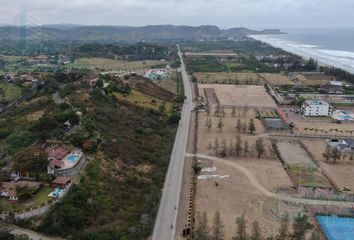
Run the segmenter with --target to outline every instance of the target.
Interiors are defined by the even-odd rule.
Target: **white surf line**
[[[235,168],[244,174],[255,188],[264,195],[268,197],[272,197],[284,201],[298,203],[312,205],[333,205],[338,206],[353,207],[354,203],[350,202],[341,201],[321,200],[308,199],[292,197],[280,194],[276,194],[271,192],[259,183],[255,176],[247,169],[243,166],[235,162],[228,160],[206,155],[200,154],[186,154],[186,156],[191,157],[195,157],[195,156],[199,159],[210,160],[222,163],[231,166]]]

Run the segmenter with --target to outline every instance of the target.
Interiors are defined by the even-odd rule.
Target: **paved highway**
[[[173,240],[176,232],[177,215],[179,210],[179,202],[183,175],[184,163],[186,152],[187,142],[190,123],[191,113],[194,107],[192,97],[192,87],[187,74],[184,63],[182,54],[178,45],[178,52],[181,62],[181,66],[180,70],[182,75],[186,99],[184,103],[178,128],[173,148],[165,181],[161,200],[152,236],[152,240]]]

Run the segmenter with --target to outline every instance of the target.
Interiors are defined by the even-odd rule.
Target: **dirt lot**
[[[198,84],[199,91],[203,96],[206,99],[203,92],[203,88],[214,88],[219,101],[221,105],[228,106],[244,107],[246,106],[256,108],[266,108],[275,109],[276,105],[274,101],[266,91],[264,86],[229,85],[224,85],[202,84]]]
[[[221,118],[224,125],[222,130],[217,129],[216,125],[220,118],[216,117],[212,108],[209,117],[207,113],[199,113],[198,146],[198,152],[207,155],[215,155],[208,148],[209,143],[213,143],[217,137],[220,143],[224,139],[227,146],[233,146],[236,141],[237,132],[235,128],[238,118],[242,123],[248,123],[251,118],[254,119],[256,128],[255,135],[251,135],[248,133],[241,133],[241,138],[244,143],[247,140],[250,144],[250,148],[254,149],[254,145],[257,138],[263,138],[265,147],[267,153],[260,159],[256,158],[255,149],[249,156],[233,157],[227,158],[222,161],[201,160],[202,168],[208,168],[209,171],[202,172],[199,176],[204,178],[197,180],[197,191],[195,205],[197,212],[207,212],[210,224],[215,211],[220,211],[225,228],[226,234],[225,239],[231,239],[235,232],[235,219],[245,213],[248,224],[248,232],[251,233],[251,224],[257,219],[262,229],[263,235],[266,236],[276,233],[280,224],[279,216],[282,216],[285,210],[291,211],[292,206],[289,206],[282,202],[270,198],[268,194],[256,187],[249,179],[235,164],[243,167],[254,176],[266,191],[273,193],[280,193],[289,192],[292,184],[280,161],[271,157],[270,153],[271,142],[261,121],[255,118],[257,113],[255,109],[248,109],[247,112],[242,108],[238,108],[233,118],[231,109],[225,109],[225,117]],[[209,133],[205,125],[208,117],[212,120],[213,126]],[[296,212],[300,210],[297,206]]]
[[[220,175],[227,175],[230,176],[222,179],[218,178],[214,178],[205,180],[198,180],[197,185],[196,210],[200,212],[207,212],[209,218],[211,223],[215,211],[220,211],[226,231],[225,239],[231,239],[235,232],[235,219],[245,213],[248,224],[248,231],[250,234],[251,228],[251,224],[256,220],[259,222],[264,236],[267,236],[276,233],[280,224],[279,219],[275,217],[272,213],[274,207],[269,205],[270,198],[260,193],[250,182],[247,177],[238,171],[222,164],[214,162],[208,162],[207,166],[215,166],[217,170],[211,174]],[[258,176],[260,181],[269,190],[285,189],[289,188],[290,184],[288,177],[283,171],[278,161],[268,161],[261,163],[257,160],[245,163],[238,161],[237,162],[243,164]],[[280,217],[283,213],[282,209],[288,209],[288,207],[278,206],[277,213]],[[280,202],[279,205],[285,205]],[[214,183],[217,182],[218,186]]]
[[[280,74],[265,73],[261,73],[260,76],[264,78],[268,84],[275,85],[294,85],[294,82],[290,80],[287,76]]]
[[[354,161],[349,160],[349,154],[345,154],[346,156],[344,160],[342,159],[337,162],[339,163],[334,164],[330,162],[327,162],[323,155],[326,149],[326,143],[322,140],[301,140],[306,145],[308,149],[315,158],[319,160],[321,164],[321,168],[324,169],[340,188],[346,187],[350,189],[354,190],[354,182],[353,178],[354,168]]]
[[[324,85],[330,82],[331,78],[331,76],[328,76],[324,74],[298,74],[294,75],[294,77],[297,81],[299,83],[302,85]]]
[[[251,85],[262,85],[266,82],[257,74],[253,73],[237,73],[227,72],[213,73],[209,73],[197,72],[199,73],[194,73],[194,75],[197,79],[198,84],[199,83],[206,84],[227,84],[244,85],[242,84]]]
[[[276,143],[278,144],[277,145],[280,153],[283,159],[286,163],[290,165],[295,164],[301,164],[306,165],[313,164],[313,162],[306,152],[298,142],[294,141],[280,141]]]

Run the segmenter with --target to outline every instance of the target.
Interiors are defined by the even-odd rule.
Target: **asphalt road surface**
[[[186,152],[189,128],[190,124],[191,112],[193,110],[192,91],[192,87],[185,69],[183,58],[178,45],[177,44],[180,59],[181,61],[181,66],[180,70],[183,78],[184,88],[186,99],[184,103],[178,128],[175,140],[165,181],[162,196],[159,207],[158,213],[154,227],[152,238],[152,240],[173,240],[176,232],[176,225],[179,208],[179,204],[181,189],[183,175],[184,163]]]

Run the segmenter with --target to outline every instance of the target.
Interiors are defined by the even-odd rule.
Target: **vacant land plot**
[[[268,203],[270,199],[257,190],[251,183],[247,177],[236,169],[224,164],[216,162],[209,162],[206,166],[216,166],[216,171],[208,174],[219,176],[228,176],[224,178],[212,178],[204,180],[198,180],[197,185],[197,191],[195,205],[197,212],[206,212],[211,223],[213,215],[216,211],[220,212],[225,228],[226,234],[225,239],[231,239],[235,232],[235,219],[245,213],[248,224],[247,232],[251,233],[251,224],[256,220],[258,221],[262,230],[264,236],[268,236],[277,232],[280,224],[280,220],[271,216],[273,209]],[[261,163],[257,160],[252,161],[254,162],[244,163],[238,160],[237,163],[245,164],[248,169],[253,173],[257,174],[257,178],[267,189],[276,191],[280,189],[288,189],[291,184],[286,174],[277,161],[272,161]],[[278,209],[287,209],[287,207],[278,207]],[[281,217],[284,212],[278,212]],[[268,163],[270,167],[265,167]],[[279,205],[285,204],[280,202]]]
[[[153,82],[157,84],[160,87],[166,90],[175,94],[177,94],[177,82],[175,80],[171,79],[166,79],[164,80],[154,80]]]
[[[324,74],[300,74],[296,76],[302,85],[324,85],[330,82],[330,81],[332,77]]]
[[[172,109],[173,105],[171,102],[167,102],[157,98],[144,94],[135,90],[132,90],[130,94],[126,95],[120,94],[116,94],[117,98],[121,100],[129,101],[130,102],[146,108],[152,108],[158,111],[161,106],[165,106],[166,112],[168,112],[169,113]]]
[[[354,160],[350,160],[350,154],[345,154],[345,159],[341,159],[335,164],[330,161],[328,162],[323,155],[326,149],[327,145],[323,140],[302,140],[303,143],[315,158],[320,161],[321,168],[325,170],[338,186],[342,189],[346,187],[354,191],[354,182],[352,178],[354,170]]]
[[[196,72],[198,73],[194,73],[194,75],[197,79],[197,83],[212,84],[210,83],[217,84],[226,84],[245,85],[262,85],[265,83],[264,79],[259,76],[258,74],[252,73],[242,73],[224,72],[216,73]]]
[[[278,141],[277,144],[279,152],[286,164],[291,165],[296,164],[309,165],[313,165],[313,162],[310,157],[298,142],[294,141]]]
[[[0,83],[0,101],[3,101],[10,102],[21,96],[22,92],[22,88],[14,84],[4,83]]]
[[[271,85],[294,85],[294,82],[289,79],[288,77],[281,74],[263,73],[261,73],[260,76],[265,79],[266,82]]]
[[[107,71],[121,71],[130,70],[132,71],[138,69],[146,68],[150,68],[154,66],[161,65],[161,61],[132,61],[116,60],[104,58],[81,58],[77,60],[72,64],[71,63],[71,67],[77,68],[98,69],[104,70]]]
[[[241,86],[233,85],[224,85],[202,84],[198,84],[200,94],[203,94],[203,88],[213,88],[215,91],[219,101],[221,105],[228,106],[244,107],[246,106],[252,108],[268,108],[275,109],[276,105],[274,101],[266,91],[263,86],[253,86],[239,85]],[[207,100],[206,96],[203,97]]]

